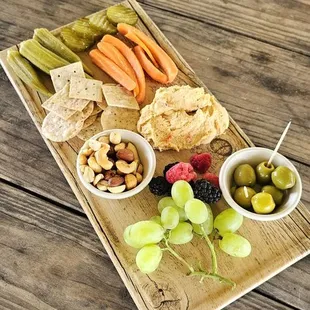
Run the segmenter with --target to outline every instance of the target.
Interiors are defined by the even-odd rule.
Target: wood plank
[[[136,309],[125,287],[87,219],[67,211],[59,207],[0,182],[0,259],[2,263],[0,269],[0,308],[13,309],[102,309],[106,307],[113,309]],[[226,308],[230,310],[238,309],[243,310],[253,309],[280,310],[292,309],[286,305],[254,292],[250,292]],[[291,291],[286,292],[284,287],[280,286],[278,290],[284,289],[281,293],[277,292],[273,298],[286,294],[290,301],[297,304],[298,300]],[[302,274],[301,261],[290,267],[288,271],[293,268]],[[300,282],[306,285],[306,277],[301,274]],[[287,284],[286,280],[290,279],[289,275],[284,275],[283,280]],[[282,277],[282,273],[271,280]]]
[[[182,308],[191,302],[193,308],[203,304],[204,300],[200,299],[207,293],[213,295],[212,302],[214,307],[223,306],[223,299],[227,303],[244,293],[254,285],[258,285],[257,279],[265,279],[279,271],[307,253],[309,244],[307,228],[308,224],[297,211],[300,210],[308,216],[308,212],[302,205],[285,220],[272,223],[247,223],[242,231],[253,243],[253,249],[257,249],[251,256],[251,261],[248,266],[242,266],[238,263],[232,261],[227,264],[223,264],[223,272],[229,276],[232,271],[238,283],[238,287],[233,293],[215,285],[197,286],[197,283],[184,278],[176,263],[167,258],[167,264],[161,267],[161,272],[151,277],[142,277],[141,274],[136,275],[136,269],[133,264],[133,255],[123,243],[121,237],[124,227],[139,218],[151,215],[156,204],[154,197],[145,191],[138,196],[127,200],[125,204],[121,201],[115,203],[112,208],[109,201],[104,205],[96,198],[92,196],[82,188],[80,183],[76,181],[76,173],[75,169],[76,153],[70,144],[58,144],[45,140],[53,155],[61,167],[98,234],[126,284],[139,307],[143,308],[156,306],[160,301],[159,288],[173,296],[173,300]],[[144,22],[159,41],[178,62],[182,71],[188,73],[190,79],[180,72],[178,83],[200,84],[200,80],[193,75],[191,70],[178,54],[173,50],[169,44],[140,8],[133,2],[139,11]],[[18,79],[14,77],[2,58],[5,68],[14,83],[16,90],[23,94],[23,100],[40,132],[40,125],[44,116],[40,103],[34,92],[25,89]],[[247,145],[248,140],[232,121],[230,130],[222,137],[231,143],[233,151]],[[194,253],[199,252],[204,259],[208,256],[201,247],[191,244],[184,248],[184,253]],[[258,250],[262,241],[266,243],[264,260],[273,258],[273,266],[261,265],[262,254]],[[168,151],[163,159],[162,154],[157,154],[159,159],[158,172],[166,162]],[[173,290],[164,287],[163,278],[174,284]],[[272,233],[268,232],[281,230],[280,240]],[[188,158],[190,152],[183,152],[178,155],[182,158]],[[174,269],[179,272],[171,277],[168,272]],[[190,288],[191,296],[187,297],[189,293],[183,288]],[[251,238],[261,236],[264,241]],[[111,224],[118,222],[118,227]],[[221,163],[217,161],[218,169]],[[115,214],[116,209],[120,210]],[[144,26],[140,22],[140,27]]]
[[[212,0],[198,1],[200,0],[184,1],[173,0],[171,1],[161,0],[157,1],[149,0],[139,0],[139,2],[167,11],[180,14],[182,16],[190,17],[193,25],[198,21],[204,22],[205,26],[214,25],[223,29],[238,33],[261,41],[306,55],[310,55],[310,25],[309,21],[310,5],[309,1],[301,0],[285,0],[279,1],[275,0],[267,1],[248,0],[234,1],[223,0],[223,1]]]
[[[211,26],[207,26],[202,22],[193,22],[191,18],[181,17],[169,12],[165,12],[164,17],[160,9],[144,6],[151,17],[193,69],[197,75],[209,87],[219,100],[228,110],[233,119],[239,124],[255,145],[274,148],[289,119],[292,119],[293,123],[281,148],[280,153],[308,165],[310,164],[310,146],[308,142],[310,129],[310,112],[308,106],[310,99],[309,85],[310,77],[310,58],[233,33]]]

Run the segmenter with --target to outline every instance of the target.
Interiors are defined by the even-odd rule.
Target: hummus
[[[157,89],[154,99],[152,103],[141,110],[141,115],[137,125],[138,130],[156,149],[163,150],[173,149],[178,151],[184,149],[190,149],[201,144],[205,144],[209,143],[218,135],[222,134],[229,127],[229,119],[227,111],[216,100],[212,95],[206,94],[203,88],[193,88],[189,86],[174,86],[166,88]]]

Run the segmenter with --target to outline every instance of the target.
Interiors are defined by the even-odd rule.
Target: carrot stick
[[[136,84],[136,86],[134,90],[134,96],[137,96],[139,92],[139,89],[136,77],[135,72],[128,61],[127,60],[119,51],[119,50],[110,43],[100,41],[97,45],[97,46],[101,53],[112,61],[128,75]]]
[[[131,65],[133,69],[135,72],[137,78],[139,89],[139,93],[136,99],[140,104],[145,98],[146,85],[144,72],[137,58],[131,49],[124,43],[120,40],[110,35],[105,35],[102,39],[103,42],[107,42],[110,43],[116,47],[128,61]]]
[[[152,62],[149,60],[145,54],[145,52],[142,47],[138,45],[139,46],[135,46],[133,49],[140,63],[143,68],[152,79],[161,83],[166,84],[168,80],[167,76],[154,66]]]
[[[136,87],[136,83],[121,69],[112,61],[101,53],[98,49],[94,49],[89,52],[90,57],[93,63],[94,63],[101,69],[109,75],[116,81],[127,89],[131,91],[132,90]]]
[[[144,42],[139,39],[133,32],[128,32],[125,36],[125,37],[134,42],[142,48],[147,54],[151,60],[153,62],[154,66],[158,68],[159,66],[152,54],[148,48],[144,43]]]
[[[148,48],[160,66],[166,74],[168,78],[168,83],[172,82],[174,80],[178,73],[178,69],[174,62],[172,60],[162,48],[144,33],[136,28],[127,24],[121,23],[120,22],[117,26],[118,31],[122,34],[126,36],[129,32],[133,32]]]

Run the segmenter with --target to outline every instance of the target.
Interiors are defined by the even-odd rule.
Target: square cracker
[[[77,111],[81,111],[86,107],[90,100],[69,98],[69,83],[67,83],[64,87],[63,89],[56,93],[51,97],[47,100],[57,105],[70,109]]]
[[[82,99],[86,99],[94,101],[102,101],[102,91],[101,87],[103,83],[101,82],[103,81],[72,76],[72,77],[70,81],[70,86],[69,97],[71,98]]]
[[[123,108],[138,110],[140,110],[139,104],[137,102],[134,96],[128,91],[123,87],[119,85],[108,84],[104,84],[103,86],[102,84],[102,90],[108,106],[111,106]]]
[[[137,123],[139,119],[140,115],[139,111],[135,110],[109,106],[102,112],[101,116],[101,120],[102,130],[112,129],[116,128],[121,129],[126,129],[132,131],[137,132]]]
[[[72,76],[75,76],[84,78],[85,76],[82,63],[81,62],[77,62],[50,71],[50,74],[54,88],[56,92],[60,91],[70,80]]]

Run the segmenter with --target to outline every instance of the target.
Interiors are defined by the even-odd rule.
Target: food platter
[[[42,136],[84,210],[139,309],[217,309],[225,306],[303,257],[308,254],[310,249],[308,221],[310,214],[302,203],[288,216],[283,219],[272,222],[257,222],[246,219],[240,233],[248,238],[252,245],[252,252],[250,256],[241,260],[224,255],[219,255],[219,263],[222,273],[234,280],[237,284],[235,289],[210,281],[201,284],[195,278],[187,276],[185,268],[167,254],[157,271],[148,275],[142,274],[135,265],[135,250],[129,247],[123,240],[123,231],[129,225],[139,220],[147,219],[156,214],[158,199],[146,189],[137,195],[123,200],[107,200],[99,198],[92,194],[83,186],[78,177],[76,167],[77,154],[84,143],[77,137],[62,143],[52,142]],[[187,161],[191,154],[199,152],[209,152],[213,154],[212,172],[218,173],[225,159],[234,151],[254,145],[231,118],[230,125],[225,133],[208,144],[189,150],[178,152],[174,151],[156,152],[157,165],[155,173],[160,174],[166,164],[177,161]],[[189,66],[143,10],[136,1],[130,0],[122,4],[134,9],[139,17],[137,27],[154,39],[167,53],[177,65],[179,72],[174,85],[189,85],[195,87],[205,87]],[[42,135],[42,123],[46,113],[41,106],[45,98],[19,80],[6,61],[7,50],[1,52],[1,64],[39,131]],[[179,252],[190,262],[201,261],[205,265],[210,265],[209,251],[198,239],[179,248]],[[114,81],[93,65],[86,52],[79,54],[87,65],[93,69],[95,78],[109,84]],[[147,87],[145,105],[152,103],[155,91],[162,85],[147,78]],[[213,210],[215,214],[226,208],[225,204],[222,200]],[[48,77],[44,76],[45,84],[51,83]],[[53,33],[58,34],[61,29],[56,29]]]

